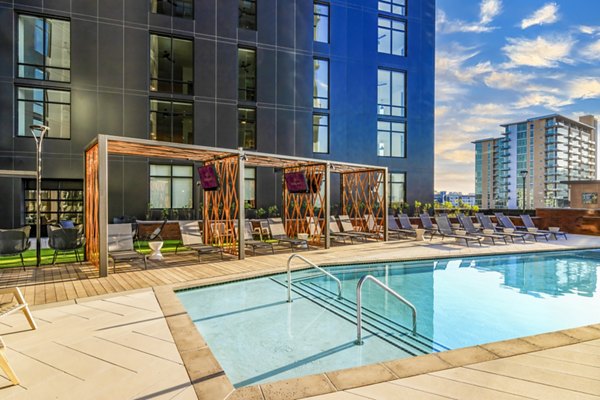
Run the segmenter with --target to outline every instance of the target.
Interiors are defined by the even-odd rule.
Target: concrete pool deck
[[[26,280],[40,272],[0,271],[0,285],[5,286],[21,285],[30,304],[48,304],[34,310],[34,317],[43,320],[38,331],[22,330],[27,326],[21,314],[1,319],[0,332],[8,348],[7,355],[23,383],[23,387],[5,387],[0,390],[1,398],[32,398],[33,393],[44,393],[46,398],[77,398],[76,394],[91,393],[84,398],[102,398],[110,381],[111,398],[291,399],[322,395],[316,399],[459,398],[600,398],[600,325],[442,353],[251,387],[235,391],[173,293],[174,288],[199,286],[280,272],[284,271],[290,253],[214,263],[200,263],[188,255],[170,255],[164,264],[152,264],[147,271],[130,268],[106,278],[92,278],[80,271],[79,279],[53,272],[61,266],[49,267],[43,280]],[[336,264],[387,260],[469,256],[505,253],[600,248],[600,237],[570,235],[569,240],[466,248],[451,241],[370,243],[301,253],[319,264]],[[161,339],[160,351],[153,347],[156,338]],[[58,374],[56,379],[44,376],[51,373]],[[142,335],[148,340],[133,340]],[[134,292],[130,289],[153,288]],[[162,372],[169,369],[169,378]],[[69,265],[75,271],[79,265]]]

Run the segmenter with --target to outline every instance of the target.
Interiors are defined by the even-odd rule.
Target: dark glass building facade
[[[335,1],[281,0],[76,0],[14,0],[0,3],[0,169],[32,171],[35,167],[35,145],[28,126],[35,123],[51,127],[43,146],[43,213],[47,219],[81,219],[80,189],[83,185],[83,149],[98,133],[229,148],[243,147],[265,152],[388,166],[390,173],[391,201],[430,201],[433,197],[435,0],[339,0]],[[109,160],[109,217],[128,215],[142,218],[156,210],[179,211],[197,207],[199,198],[194,166],[160,160],[111,156]],[[19,178],[0,178],[0,229],[31,223],[33,181]],[[280,202],[281,174],[265,168],[246,172],[248,207],[267,207]]]

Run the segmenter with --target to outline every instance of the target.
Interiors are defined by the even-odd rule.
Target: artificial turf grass
[[[22,266],[20,257],[18,255],[12,256],[0,257],[0,268],[20,267]],[[57,255],[56,264],[63,263],[73,263],[77,262],[74,251],[71,251],[67,253],[60,253]],[[41,251],[41,265],[51,265],[54,254],[54,249],[44,248]],[[23,253],[23,257],[25,266],[36,266],[36,252],[34,248]],[[170,252],[175,252],[177,245],[181,243],[179,240],[165,240],[161,252],[169,253]],[[150,254],[151,250],[146,241],[140,241],[139,244],[135,242],[135,249],[144,254]],[[78,251],[80,259],[83,259],[83,250],[81,247]]]

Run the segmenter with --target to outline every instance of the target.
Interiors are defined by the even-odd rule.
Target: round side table
[[[165,242],[161,241],[152,241],[147,243],[152,251],[151,255],[148,257],[150,260],[161,261],[164,259],[163,254],[162,256],[161,250]]]

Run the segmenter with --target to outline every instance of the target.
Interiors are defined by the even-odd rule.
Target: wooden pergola
[[[247,151],[242,149],[226,149],[107,135],[99,135],[85,149],[85,226],[86,244],[85,249],[87,260],[98,267],[100,276],[108,276],[108,154],[149,158],[190,161],[208,165],[214,165],[221,183],[217,191],[203,191],[203,218],[205,243],[222,246],[240,259],[245,259],[244,235],[235,232],[244,232],[245,216],[244,167],[268,167],[281,170],[285,173],[295,171],[304,171],[310,186],[318,188],[307,193],[289,193],[282,179],[283,195],[283,207],[282,214],[288,236],[295,236],[299,233],[311,233],[311,244],[320,244],[323,236],[325,249],[330,247],[330,202],[331,173],[340,174],[342,208],[360,229],[368,230],[364,215],[372,214],[382,229],[381,238],[388,241],[387,212],[387,167],[381,167]],[[219,235],[208,235],[216,222],[222,226],[223,233]],[[310,229],[311,223],[320,229]],[[237,246],[230,245],[237,242]]]

